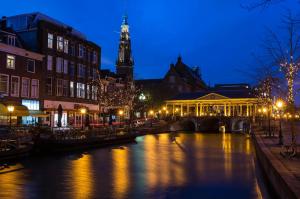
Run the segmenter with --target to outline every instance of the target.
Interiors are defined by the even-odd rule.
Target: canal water
[[[251,140],[242,135],[230,134],[204,134],[198,133],[190,134],[180,133],[175,135],[173,134],[147,135],[136,139],[138,143],[116,148],[106,148],[90,150],[85,152],[42,157],[28,158],[11,165],[7,168],[0,171],[0,199],[23,198],[46,198],[73,199],[96,198],[136,198],[140,199],[147,198],[181,198],[196,199],[200,198],[207,199],[214,198],[246,199],[267,198],[264,183],[255,162],[255,154]]]

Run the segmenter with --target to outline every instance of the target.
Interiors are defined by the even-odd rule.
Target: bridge
[[[215,116],[210,117],[204,116],[206,117],[183,117],[177,118],[176,122],[175,122],[170,126],[170,130],[173,131],[185,131],[206,132],[211,132],[215,133],[220,132],[245,132],[243,133],[249,132],[249,127],[251,120],[251,118],[247,117],[213,117]]]

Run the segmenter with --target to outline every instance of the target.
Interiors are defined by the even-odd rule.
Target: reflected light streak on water
[[[148,135],[137,139],[137,144],[130,144],[120,148],[106,148],[91,150],[86,153],[74,153],[70,156],[65,154],[40,158],[26,159],[19,163],[26,168],[0,175],[0,199],[21,198],[60,198],[68,199],[87,198],[137,199],[144,198],[214,198],[249,199],[264,198],[265,188],[255,166],[255,156],[251,140],[242,135],[230,134],[205,134],[197,133],[191,134],[179,133],[174,134]]]

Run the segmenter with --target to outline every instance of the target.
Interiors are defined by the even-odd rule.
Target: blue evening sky
[[[274,28],[280,26],[280,17],[286,8],[298,7],[297,0],[288,0],[284,3],[278,4],[265,10],[258,9],[250,12],[241,8],[241,4],[249,0],[128,0],[125,7],[125,0],[8,0],[1,3],[0,16],[7,16],[38,11],[50,16],[72,26],[87,35],[88,39],[95,42],[102,47],[102,68],[115,69],[114,65],[117,55],[120,27],[123,15],[126,9],[129,16],[130,29],[132,38],[132,49],[135,62],[135,74],[138,79],[163,77],[172,62],[176,62],[177,56],[181,54],[184,62],[190,66],[200,66],[204,80],[208,83],[229,83],[252,82],[251,78],[244,75],[243,71],[247,71],[253,62],[252,52],[258,53],[265,33],[265,27]]]

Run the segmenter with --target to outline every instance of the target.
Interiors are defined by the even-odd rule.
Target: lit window
[[[29,97],[30,87],[30,79],[28,78],[24,78],[23,76],[22,81],[22,87],[21,96],[24,97]]]
[[[28,59],[27,62],[27,71],[33,73],[35,73],[35,61],[30,59]]]
[[[97,89],[99,89],[95,86],[92,86],[92,98],[93,100],[97,100]]]
[[[70,81],[70,97],[74,97],[74,82],[72,81]]]
[[[49,33],[48,34],[48,48],[52,49],[53,47],[53,34]]]
[[[19,97],[19,82],[20,78],[16,76],[12,76],[11,79],[11,89],[10,93],[11,91],[11,96],[15,97]]]
[[[8,95],[9,85],[9,76],[7,75],[0,74],[0,94],[2,95],[6,95],[6,96]]]
[[[8,35],[7,40],[7,44],[10,45],[15,46],[16,37],[12,35]]]
[[[67,53],[68,53],[68,42],[69,44],[68,40],[65,39],[64,42],[64,52]]]
[[[7,55],[7,64],[6,65],[8,69],[15,69],[15,56],[11,55]]]
[[[87,85],[87,92],[86,99],[90,99],[90,85]]]
[[[64,74],[68,74],[68,60],[64,60],[63,63],[63,70]]]
[[[32,79],[31,82],[31,98],[38,98],[39,96],[39,80],[35,79]]]
[[[61,57],[57,57],[56,60],[56,72],[58,73],[62,73],[63,71],[62,72],[63,68],[63,59]]]
[[[22,105],[26,106],[29,110],[39,110],[40,108],[39,101],[35,100],[22,100]]]
[[[63,51],[64,46],[63,37],[59,36],[57,36],[57,50],[59,51]]]
[[[47,69],[48,71],[52,71],[53,61],[53,57],[49,55],[47,57]]]
[[[77,98],[85,98],[85,85],[81,83],[77,83]]]

